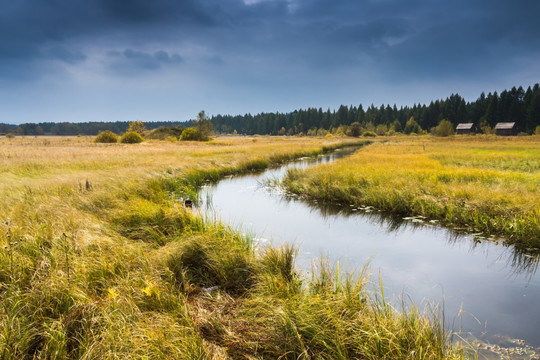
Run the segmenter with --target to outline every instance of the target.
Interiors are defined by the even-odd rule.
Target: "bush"
[[[347,134],[349,136],[355,137],[359,137],[362,133],[362,128],[360,123],[358,122],[353,122],[349,127]]]
[[[371,131],[364,131],[362,135],[364,137],[375,137],[378,135],[375,132]]]
[[[7,133],[5,136],[6,138],[11,139],[15,137],[16,136],[12,133]],[[540,130],[540,127],[538,127],[539,128]],[[540,131],[538,131],[539,132],[540,134]]]
[[[146,137],[147,139],[168,140],[172,137],[176,138],[176,139],[180,137],[184,129],[180,126],[163,126],[150,131],[149,133]]]
[[[94,140],[94,142],[99,143],[114,143],[118,142],[118,137],[114,132],[106,130],[99,133]]]
[[[386,125],[382,124],[381,124],[376,127],[375,132],[378,136],[385,136],[388,131],[388,127]]]
[[[447,137],[454,134],[454,129],[453,125],[449,120],[443,119],[435,129],[435,135],[438,136],[443,137]]]
[[[145,140],[143,138],[139,133],[132,131],[128,131],[121,137],[120,142],[123,143],[133,144],[134,143],[140,143]]]
[[[540,135],[540,125],[538,125],[535,130],[535,134],[538,135]]]
[[[209,137],[200,132],[198,129],[190,127],[183,130],[181,137],[180,135],[180,140],[183,141],[208,141]]]

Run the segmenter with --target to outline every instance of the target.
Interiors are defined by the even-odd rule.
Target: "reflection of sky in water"
[[[363,211],[341,211],[330,207],[322,208],[302,201],[289,198],[277,191],[264,186],[266,179],[278,179],[286,172],[285,168],[268,171],[261,175],[238,177],[223,180],[216,185],[205,188],[201,194],[201,208],[212,208],[221,219],[275,245],[287,242],[296,244],[299,248],[297,267],[310,270],[313,258],[326,256],[333,265],[339,260],[341,268],[358,270],[369,261],[373,280],[377,278],[380,270],[385,289],[385,295],[397,300],[399,294],[407,294],[417,305],[428,299],[435,302],[444,302],[447,319],[457,331],[461,323],[464,331],[472,331],[477,337],[486,330],[488,335],[498,334],[524,339],[531,345],[540,346],[540,277],[536,274],[537,259],[525,254],[519,254],[509,248],[489,242],[475,242],[472,237],[454,234],[446,230],[430,226],[415,226],[410,222],[398,222],[375,212],[366,215]],[[461,321],[457,316],[462,305],[463,313]],[[305,160],[300,166],[307,166],[310,162]],[[321,158],[318,163],[327,162],[327,158]]]

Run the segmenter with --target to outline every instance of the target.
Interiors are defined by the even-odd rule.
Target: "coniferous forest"
[[[330,132],[334,134],[358,136],[366,131],[381,135],[397,133],[419,133],[428,132],[435,127],[443,120],[448,120],[455,126],[459,123],[470,122],[475,123],[477,130],[484,133],[491,133],[498,122],[516,122],[518,132],[533,134],[540,125],[540,86],[537,82],[533,87],[529,86],[526,90],[521,87],[487,94],[482,93],[476,101],[467,102],[459,94],[452,94],[446,99],[433,101],[429,104],[419,104],[411,107],[405,106],[399,108],[395,105],[365,106],[361,104],[348,106],[342,105],[336,110],[317,108],[300,109],[287,113],[266,113],[238,115],[217,115],[211,117],[215,133],[234,133],[252,135],[324,135]],[[129,121],[117,122],[92,122],[78,123],[74,118],[74,122],[48,123],[27,123],[19,125],[0,124],[0,133],[10,132],[22,135],[95,135],[104,129],[119,133],[125,132],[129,125]],[[193,121],[171,121],[149,122],[142,119],[149,130],[164,126],[191,126]]]
[[[293,135],[301,133],[307,135],[320,135],[327,131],[340,133],[340,127],[347,126],[349,132],[356,130],[350,125],[356,123],[356,129],[374,131],[381,135],[389,132],[416,133],[429,130],[436,126],[443,120],[449,120],[455,127],[458,123],[473,122],[480,132],[490,132],[498,122],[516,122],[519,131],[532,134],[540,123],[540,85],[537,84],[525,90],[521,87],[503,91],[499,95],[497,92],[486,94],[482,93],[476,101],[468,103],[458,94],[453,94],[446,99],[434,101],[427,105],[415,105],[411,107],[400,107],[385,105],[378,107],[372,105],[366,108],[362,104],[349,106],[341,105],[336,111],[313,108],[302,109],[289,113],[263,113],[255,115],[231,116],[218,115],[211,118],[215,131],[226,133],[236,132],[244,134],[252,134]]]

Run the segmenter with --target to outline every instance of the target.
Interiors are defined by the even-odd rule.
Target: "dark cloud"
[[[73,66],[92,60],[89,48],[100,49],[107,54],[104,69],[123,74],[164,70],[175,64],[197,62],[202,66],[227,68],[227,74],[254,74],[271,77],[274,69],[294,77],[300,69],[320,74],[347,69],[354,73],[370,72],[384,81],[408,81],[412,79],[436,79],[483,78],[515,70],[516,62],[520,58],[540,59],[540,37],[536,18],[540,12],[540,2],[536,0],[482,0],[474,1],[458,0],[451,2],[427,0],[260,0],[152,0],[19,0],[5,3],[0,14],[0,77],[30,77],[33,71],[37,77],[42,69],[41,62],[55,61]],[[201,54],[183,52],[183,45],[204,49]],[[252,71],[246,71],[246,66],[258,67]],[[107,52],[111,49],[127,49]]]
[[[70,50],[62,46],[54,46],[44,50],[43,53],[46,59],[48,57],[54,60],[58,60],[65,63],[72,65],[82,62],[88,57],[80,51],[76,50]]]
[[[111,61],[109,65],[110,69],[117,73],[131,75],[135,74],[141,70],[151,71],[161,69],[164,65],[179,64],[183,62],[183,60],[178,54],[174,53],[170,54],[166,51],[161,50],[152,53],[137,51],[131,49],[127,49],[121,52],[117,51],[112,51],[108,53],[108,56]]]
[[[537,57],[540,44],[536,22],[532,14],[540,13],[539,2],[526,1],[509,3],[497,1],[487,3],[453,2],[452,6],[432,7],[421,17],[414,19],[421,24],[412,27],[413,31],[401,42],[380,53],[380,65],[384,68],[389,79],[418,79],[427,78],[432,80],[453,78],[459,80],[475,77],[479,79],[491,77],[505,71],[510,71],[516,66],[515,61],[518,57],[533,55]]]

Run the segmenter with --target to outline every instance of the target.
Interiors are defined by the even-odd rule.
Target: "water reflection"
[[[538,267],[540,263],[540,258],[537,253],[535,255],[512,248],[507,258],[507,262],[510,268],[513,269],[513,275],[517,276],[518,275],[524,273],[529,276],[529,282],[533,279],[536,274]]]
[[[441,229],[446,241],[450,245],[454,245],[459,242],[469,245],[471,252],[475,251],[482,242],[489,241],[507,249],[499,255],[498,262],[504,261],[509,269],[511,275],[526,274],[531,281],[536,273],[540,263],[540,258],[539,253],[516,248],[512,246],[505,245],[503,239],[493,240],[489,240],[484,237],[472,235],[450,229],[438,227],[437,222],[431,222],[428,220],[412,217],[404,218],[380,211],[368,206],[350,206],[338,205],[331,203],[308,200],[294,194],[283,192],[279,202],[281,204],[286,204],[292,202],[300,202],[326,220],[330,217],[338,216],[347,218],[361,216],[363,220],[371,224],[376,225],[387,234],[393,233],[398,234],[401,232],[405,233],[411,230],[428,227],[434,227]],[[268,193],[275,192],[277,190],[267,184],[262,186]]]

